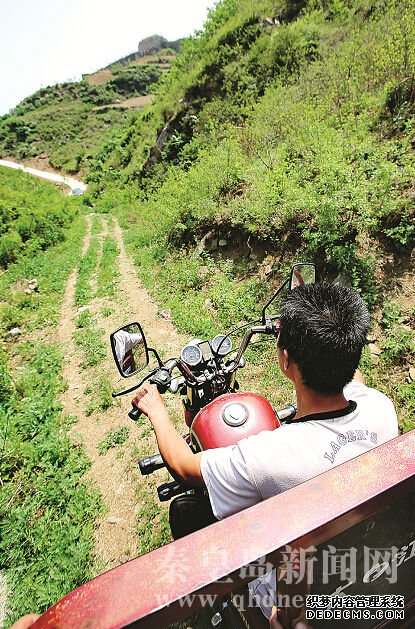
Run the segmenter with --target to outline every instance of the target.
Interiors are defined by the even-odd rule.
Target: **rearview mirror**
[[[314,284],[316,279],[315,265],[310,263],[300,263],[293,265],[291,270],[290,281],[290,290],[302,285],[309,284]]]
[[[145,368],[149,363],[149,358],[147,345],[145,337],[141,327],[139,323],[133,322],[122,327],[110,334],[110,341],[114,359],[119,372],[123,378],[131,377]]]
[[[289,277],[284,281],[276,292],[265,305],[262,310],[262,323],[265,324],[267,316],[273,318],[277,317],[284,296],[287,294],[288,290],[292,290],[298,286],[306,284],[314,284],[316,279],[315,265],[311,263],[297,263],[291,267],[291,272]],[[270,309],[271,303],[275,314],[266,313],[269,308]]]

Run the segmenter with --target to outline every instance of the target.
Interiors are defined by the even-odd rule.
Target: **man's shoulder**
[[[347,399],[357,399],[357,398],[369,400],[378,401],[384,403],[393,407],[393,403],[391,399],[385,394],[377,389],[368,386],[359,381],[353,380],[344,388],[344,394]]]

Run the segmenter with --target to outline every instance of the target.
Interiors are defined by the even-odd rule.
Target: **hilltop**
[[[10,113],[0,118],[0,156],[22,160],[27,163],[49,169],[59,169],[71,174],[87,172],[89,161],[103,142],[108,140],[122,130],[132,119],[134,111],[145,107],[152,99],[160,81],[169,71],[179,46],[179,42],[170,42],[159,36],[153,36],[139,43],[138,51],[118,60],[94,73],[83,75],[82,81],[59,84],[44,88],[26,98]]]

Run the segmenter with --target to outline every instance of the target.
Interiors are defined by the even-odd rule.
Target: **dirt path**
[[[87,185],[81,181],[69,176],[62,176],[60,173],[45,169],[40,170],[36,168],[33,168],[25,164],[14,161],[0,159],[0,166],[10,168],[16,170],[21,170],[36,177],[48,180],[54,183],[62,184],[69,187],[72,194],[74,190],[78,190],[82,193],[86,191]]]
[[[94,573],[98,574],[139,554],[144,550],[137,533],[137,514],[149,513],[148,527],[152,528],[151,514],[160,509],[155,492],[156,479],[143,478],[137,468],[137,459],[149,452],[158,452],[150,426],[145,421],[138,427],[127,416],[132,395],[119,398],[106,410],[88,412],[88,394],[103,375],[110,380],[113,389],[119,390],[135,383],[118,379],[109,349],[108,336],[113,329],[129,321],[140,320],[151,345],[164,349],[170,355],[174,355],[185,342],[176,332],[170,321],[158,316],[157,307],[140,284],[132,261],[125,251],[120,227],[115,219],[95,218],[87,216],[88,228],[81,254],[86,255],[91,239],[92,220],[101,220],[99,234],[95,226],[94,235],[102,241],[107,234],[116,240],[119,251],[118,261],[119,273],[116,300],[94,296],[87,305],[94,317],[94,328],[103,330],[102,339],[108,349],[105,360],[96,367],[87,369],[83,365],[83,354],[74,342],[78,309],[75,305],[77,270],[69,277],[61,312],[61,321],[58,333],[58,341],[65,347],[67,360],[63,375],[69,386],[62,399],[66,413],[77,417],[78,421],[69,432],[74,443],[83,443],[91,465],[85,477],[99,490],[106,507],[106,512],[97,523],[95,534],[96,540]],[[98,447],[110,430],[116,430],[122,427],[129,431],[129,437],[126,442],[100,454]],[[174,414],[179,408],[179,399],[170,399],[168,405]],[[158,481],[166,479],[166,472],[158,472]],[[96,290],[96,272],[90,285]]]

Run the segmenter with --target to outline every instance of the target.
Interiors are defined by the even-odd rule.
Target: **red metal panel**
[[[128,626],[156,628],[190,613],[190,608],[179,606],[179,599],[191,593],[209,593],[226,594],[251,579],[242,578],[237,572],[241,567],[264,556],[276,563],[278,559],[278,549],[288,544],[295,546],[318,545],[382,509],[392,502],[415,491],[415,431],[412,431],[288,491],[209,527],[113,569],[69,594],[47,611],[34,625],[35,629],[114,629]],[[233,583],[214,583],[225,576],[233,574]],[[200,601],[194,600],[194,609],[200,606]]]

